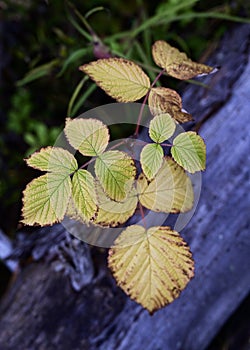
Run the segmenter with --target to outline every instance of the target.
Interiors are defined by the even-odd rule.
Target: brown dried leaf
[[[155,42],[152,48],[153,59],[158,66],[165,69],[168,74],[178,79],[185,80],[190,79],[197,76],[206,75],[213,72],[218,69],[202,64],[194,62],[188,58],[186,54],[171,46],[165,41],[160,40]]]
[[[180,123],[183,123],[192,120],[192,116],[189,114],[182,111],[182,101],[180,95],[175,91],[171,89],[163,87],[159,87],[155,88],[152,88],[149,94],[148,102],[150,110],[153,115],[157,115],[167,113],[169,113],[171,116],[173,118]]]

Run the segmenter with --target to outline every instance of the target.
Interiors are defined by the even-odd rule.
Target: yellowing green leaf
[[[97,184],[98,206],[98,210],[97,215],[93,223],[104,226],[115,227],[126,222],[133,214],[136,208],[138,202],[136,189],[134,187],[128,194],[126,198],[123,202],[118,202],[114,201],[107,197],[99,183]]]
[[[48,173],[31,181],[27,186],[23,193],[23,210],[22,212],[23,218],[22,222],[28,225],[32,225],[36,224],[41,225],[49,225],[62,220],[65,214],[71,193],[71,184],[70,177],[59,173]]]
[[[148,102],[150,110],[153,115],[157,115],[167,113],[169,113],[171,116],[173,118],[180,123],[183,123],[192,120],[192,116],[186,112],[182,111],[182,100],[179,94],[175,91],[171,89],[163,87],[157,87],[151,89],[149,95]]]
[[[136,173],[136,169],[132,158],[125,153],[120,151],[114,150],[116,151],[108,151],[99,156],[96,160],[95,165],[95,172],[106,194],[112,199],[116,201],[123,201],[126,197],[132,186],[133,181]]]
[[[108,264],[119,286],[134,300],[139,303],[152,314],[159,309],[170,303],[177,298],[194,274],[194,264],[190,250],[186,243],[177,232],[172,230],[168,227],[152,227],[146,231],[142,226],[136,225],[127,227],[116,240],[114,245],[109,252]]]
[[[150,87],[150,81],[147,75],[143,71],[140,67],[131,61],[126,60],[122,58],[109,58],[105,59],[100,59],[96,61],[84,65],[79,68],[90,76],[106,93],[115,99],[120,102],[132,102],[137,100],[144,96],[148,91]]]
[[[84,222],[88,222],[95,216],[97,209],[97,198],[95,188],[94,178],[89,172],[85,170],[80,169],[73,175],[72,182],[72,193],[73,203],[77,213],[77,216],[81,218]]]
[[[140,160],[142,168],[143,171],[147,178],[150,180],[154,177],[162,165],[164,154],[162,147],[158,144],[154,143],[150,144],[145,145],[143,148],[140,155]]]
[[[48,148],[43,148],[39,151],[31,155],[26,161],[29,166],[42,171],[46,171],[66,174],[70,174],[74,172],[77,168],[77,162],[73,155],[65,149],[58,147],[46,147]]]
[[[180,165],[186,170],[191,173],[193,173],[197,171],[204,170],[206,165],[206,146],[202,138],[194,132],[190,131],[183,133],[179,134],[173,141],[173,145],[171,148],[171,153],[176,162]]]
[[[162,68],[164,68],[169,75],[174,77],[178,79],[185,80],[190,79],[196,76],[202,75],[206,75],[214,71],[214,68],[206,65],[194,62],[188,58],[186,54],[171,46],[165,41],[160,40],[155,42],[152,49],[153,58],[156,64]]]
[[[176,125],[170,114],[161,114],[156,116],[151,120],[149,128],[149,135],[151,139],[157,143],[161,143],[163,142],[172,136],[175,130],[176,126]]]
[[[163,164],[154,179],[150,182],[148,182],[145,176],[141,174],[137,182],[137,189],[139,196],[139,200],[143,206],[153,211],[160,212],[174,213],[185,212],[191,209],[193,205],[194,196],[192,186],[191,180],[180,166],[168,157],[164,159]]]
[[[100,121],[96,119],[87,119],[79,118],[72,120],[68,119],[64,130],[67,138],[70,144],[77,150],[84,155],[89,156],[96,156],[104,152],[108,144],[109,140],[109,132],[107,126]]]

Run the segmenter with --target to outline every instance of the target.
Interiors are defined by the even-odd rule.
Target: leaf
[[[163,164],[154,179],[149,183],[143,174],[140,175],[137,182],[137,189],[139,196],[139,200],[143,206],[153,211],[159,212],[174,213],[185,212],[191,209],[193,205],[194,196],[191,181],[183,169],[169,157],[164,158]]]
[[[154,143],[150,144],[145,145],[143,148],[140,155],[140,160],[142,168],[143,171],[147,178],[150,180],[154,177],[162,165],[164,154],[162,147],[158,144]]]
[[[59,60],[57,59],[55,59],[47,63],[34,68],[27,73],[21,80],[17,81],[17,86],[19,87],[27,84],[33,81],[41,78],[50,74],[51,74],[52,70],[59,64]]]
[[[29,225],[37,224],[42,225],[49,225],[62,220],[65,214],[71,193],[71,184],[70,177],[64,174],[56,173],[48,173],[31,181],[26,187],[23,193],[23,208],[22,212],[23,218],[22,223]]]
[[[94,178],[89,172],[85,170],[80,169],[73,175],[72,182],[72,194],[73,204],[77,213],[76,216],[81,218],[84,222],[88,222],[95,216],[97,209],[97,198],[95,188]]]
[[[126,197],[132,186],[133,181],[136,173],[136,169],[134,165],[133,159],[123,152],[116,150],[114,151],[108,151],[99,156],[96,160],[95,165],[95,173],[103,188],[105,193],[112,199],[116,201],[123,201]]]
[[[148,102],[151,113],[154,115],[169,113],[171,116],[173,118],[180,123],[183,123],[192,120],[192,116],[182,110],[182,100],[179,94],[174,90],[163,87],[157,87],[151,89],[149,95]]]
[[[197,171],[204,170],[206,165],[206,146],[202,138],[194,132],[190,131],[183,133],[179,134],[173,141],[173,145],[171,148],[171,153],[176,162],[183,167],[183,168],[191,173],[195,173]]]
[[[99,86],[109,95],[115,99],[120,102],[132,102],[137,100],[146,95],[150,87],[150,81],[148,77],[138,65],[131,61],[121,58],[108,58],[104,59],[100,59],[96,61],[84,65],[79,68],[91,77],[96,83]]]
[[[26,161],[27,165],[36,169],[43,171],[62,173],[66,175],[74,172],[78,167],[77,162],[73,155],[65,149],[58,147],[46,147],[48,148],[43,148],[39,151],[31,155]]]
[[[128,194],[126,198],[123,202],[118,202],[114,201],[107,197],[102,188],[98,182],[97,186],[98,204],[98,210],[97,215],[93,223],[104,226],[115,227],[126,222],[134,213],[138,202],[137,193],[134,187]]]
[[[77,119],[66,119],[66,125],[64,131],[67,138],[70,144],[77,150],[81,153],[86,156],[95,156],[99,155],[104,152],[108,144],[109,140],[109,132],[107,126],[100,121],[96,119],[87,119],[79,118]]]
[[[84,57],[85,56],[91,53],[92,49],[91,47],[86,47],[77,50],[70,54],[68,58],[64,61],[63,65],[60,71],[57,75],[57,77],[61,77],[68,68],[73,63],[79,59]]]
[[[206,75],[215,71],[214,68],[206,65],[194,62],[188,58],[186,54],[171,46],[165,41],[160,40],[155,42],[152,48],[153,59],[158,66],[165,69],[168,74],[178,79],[185,80],[190,79],[197,76]]]
[[[161,143],[163,142],[172,136],[175,130],[176,126],[175,122],[174,121],[169,114],[160,114],[153,118],[150,123],[149,128],[149,135],[151,139],[157,143]]]
[[[194,264],[190,250],[186,243],[177,232],[170,229],[170,227],[151,227],[146,231],[142,226],[136,225],[127,227],[116,240],[114,245],[109,252],[108,264],[119,286],[134,300],[139,303],[152,314],[159,309],[170,303],[177,298],[194,274]]]

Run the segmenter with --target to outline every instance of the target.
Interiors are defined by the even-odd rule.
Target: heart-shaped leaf
[[[171,230],[170,227],[151,227],[146,231],[142,226],[134,225],[126,228],[116,240],[114,245],[109,252],[108,264],[119,286],[134,300],[139,303],[152,314],[159,309],[176,299],[187,284],[194,275],[194,264],[190,250],[186,243],[181,237],[178,232]]]

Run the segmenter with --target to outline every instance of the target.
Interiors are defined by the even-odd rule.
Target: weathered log
[[[29,235],[25,234],[21,235],[11,258],[20,261],[20,269],[13,284],[0,305],[0,350],[76,349],[123,350],[128,349],[201,350],[205,348],[223,324],[250,291],[250,238],[249,195],[250,191],[249,174],[249,142],[248,135],[250,78],[249,46],[250,26],[242,25],[237,27],[226,35],[217,51],[213,55],[209,63],[222,66],[221,70],[215,75],[207,77],[205,81],[209,89],[190,85],[184,95],[184,108],[193,114],[207,145],[207,169],[203,176],[202,192],[197,210],[190,223],[181,233],[191,246],[196,266],[195,277],[177,300],[170,305],[151,316],[137,304],[129,299],[116,285],[105,263],[105,253],[95,251],[82,242],[72,239],[61,225],[41,229]]]

